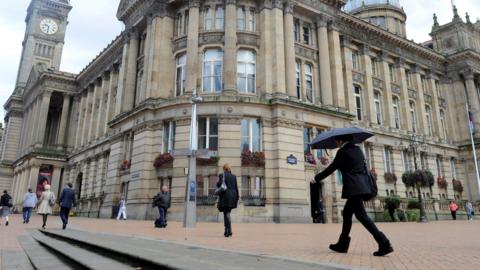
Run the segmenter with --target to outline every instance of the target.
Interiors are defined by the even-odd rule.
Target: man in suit
[[[348,251],[350,240],[349,236],[352,225],[352,218],[353,214],[372,235],[379,245],[379,250],[373,253],[374,256],[383,256],[394,251],[387,237],[377,228],[372,220],[368,217],[363,204],[363,199],[372,195],[373,189],[366,172],[366,167],[365,158],[361,149],[352,142],[353,138],[351,135],[343,135],[334,138],[339,149],[333,162],[323,171],[316,175],[312,182],[319,182],[321,181],[337,170],[341,171],[343,182],[342,198],[347,200],[343,210],[343,225],[341,234],[338,243],[330,245],[330,249],[337,252],[344,253]]]
[[[62,191],[60,198],[60,204],[61,208],[60,212],[60,216],[63,224],[62,229],[66,229],[68,222],[69,213],[72,207],[76,205],[75,196],[75,192],[72,188],[72,183],[68,182],[65,187]]]

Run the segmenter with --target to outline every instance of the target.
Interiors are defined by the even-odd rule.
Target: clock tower
[[[26,24],[26,30],[23,42],[23,49],[18,72],[14,95],[15,94],[21,95],[29,77],[32,67],[38,64],[46,65],[45,66],[59,71],[64,42],[68,15],[72,7],[68,0],[32,0],[27,11],[27,15],[25,20]]]

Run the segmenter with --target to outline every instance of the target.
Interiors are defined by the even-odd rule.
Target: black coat
[[[63,207],[70,209],[76,204],[75,196],[75,192],[72,188],[66,187],[62,190],[62,192],[60,198],[60,206]]]
[[[327,177],[338,169],[342,175],[343,183],[342,198],[347,199],[353,196],[372,194],[372,188],[365,170],[365,158],[361,149],[352,143],[348,143],[339,149],[333,161],[326,169],[315,176],[315,181],[319,182]]]
[[[0,199],[0,206],[12,207],[12,205],[8,203],[10,202],[8,201],[10,201],[12,197],[8,194],[3,194]]]
[[[154,200],[154,204],[155,206],[167,209],[170,208],[170,201],[171,201],[169,192],[160,192],[155,196]]]
[[[227,188],[227,190],[221,194],[220,195],[219,197],[218,208],[220,212],[228,211],[237,207],[237,204],[239,199],[239,195],[237,183],[236,176],[228,172],[225,172],[225,181]],[[223,173],[219,175],[219,180],[217,183],[217,188],[221,186],[223,177]]]

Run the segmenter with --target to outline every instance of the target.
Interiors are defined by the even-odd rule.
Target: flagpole
[[[476,151],[473,134],[474,128],[473,130],[474,124],[470,116],[470,113],[468,103],[466,103],[466,108],[467,118],[469,129],[470,136],[472,147],[472,149],[474,160],[476,172],[477,185],[479,190],[479,195],[480,193],[480,180],[478,164],[477,159]]]

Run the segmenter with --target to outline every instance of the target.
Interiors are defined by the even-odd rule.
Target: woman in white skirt
[[[51,191],[50,190],[50,185],[46,184],[48,185],[44,185],[45,191],[43,191],[41,196],[38,202],[39,203],[37,213],[43,216],[43,223],[42,228],[45,229],[48,216],[48,215],[52,213],[52,208],[55,204],[56,200],[55,194]]]

